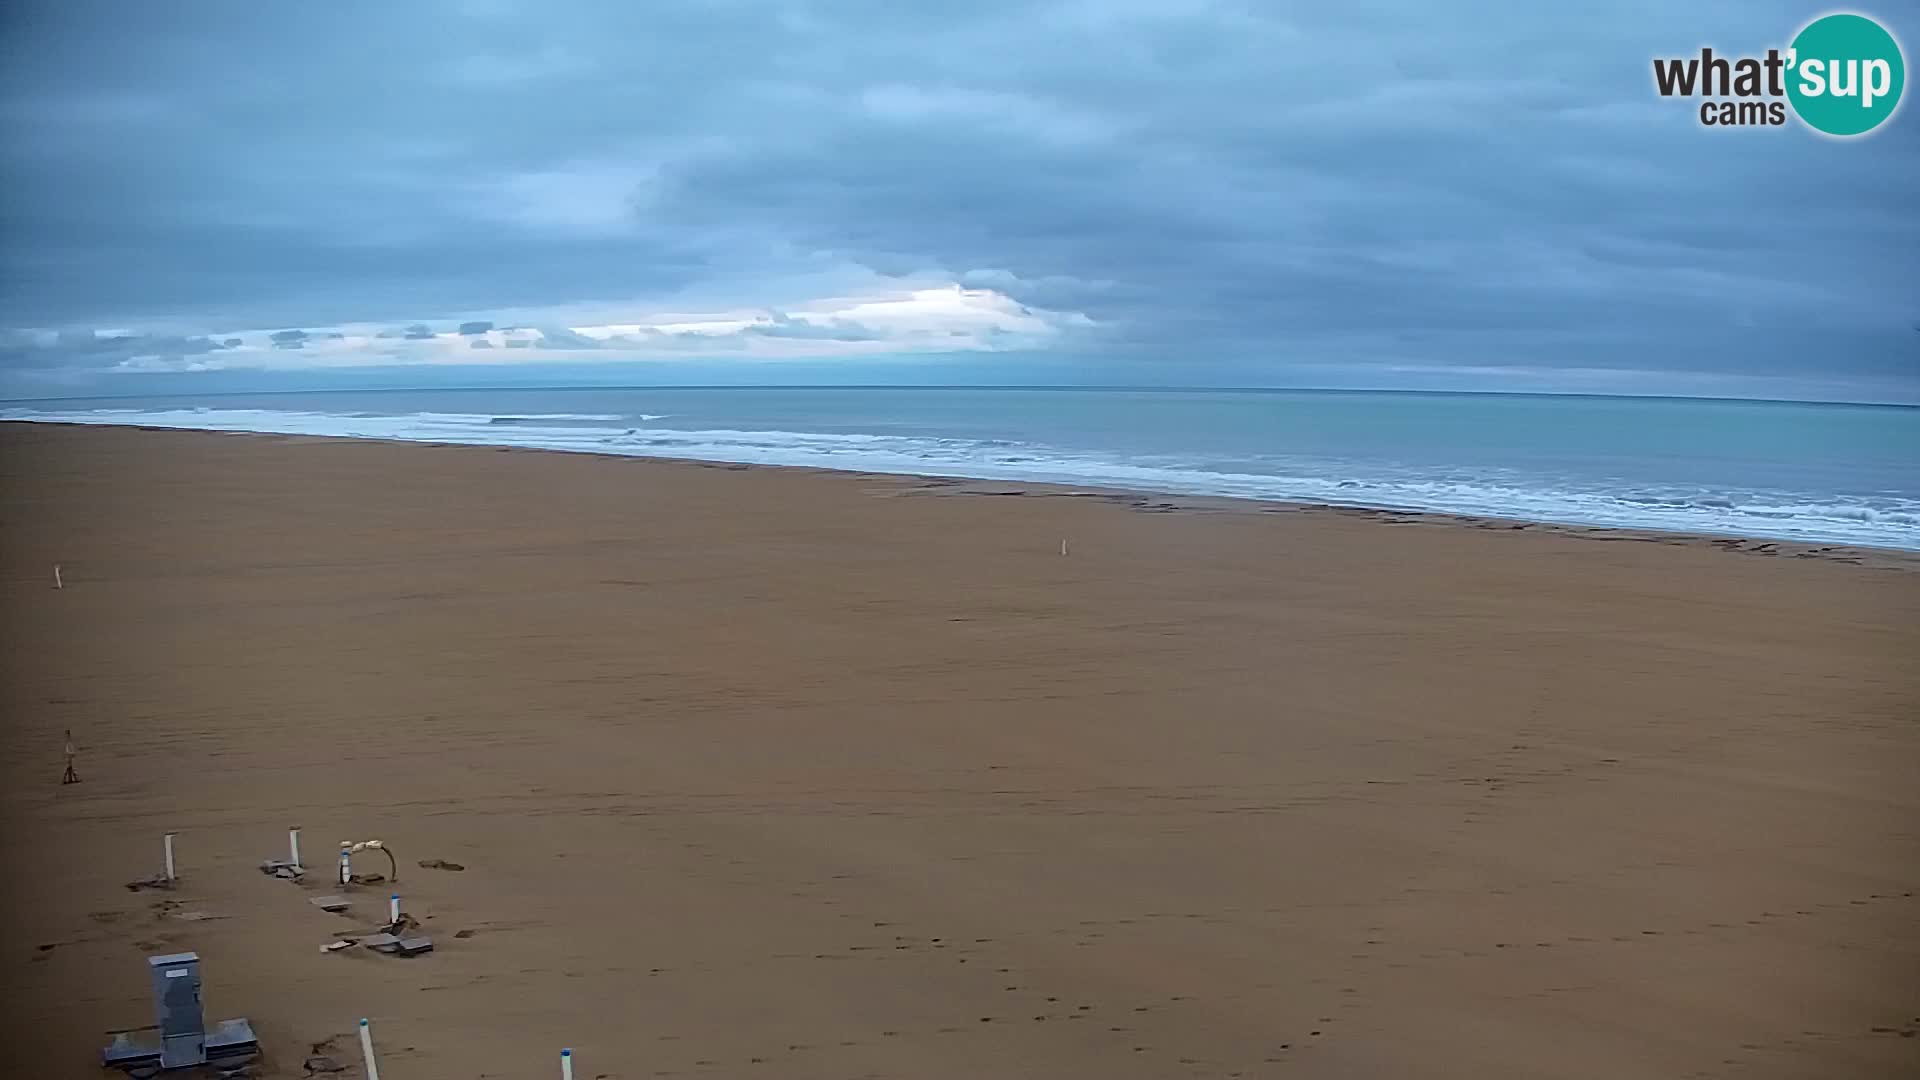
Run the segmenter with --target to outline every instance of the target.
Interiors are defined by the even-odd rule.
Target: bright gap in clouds
[[[584,323],[523,312],[499,321],[478,316],[398,324],[350,324],[337,327],[260,329],[181,336],[97,331],[87,336],[39,332],[33,344],[44,350],[96,354],[103,370],[130,371],[296,370],[367,366],[513,364],[545,360],[579,361],[702,357],[772,359],[808,359],[925,353],[995,352],[1048,346],[1096,328],[1087,315],[1023,305],[997,290],[953,283],[886,294],[818,300],[778,310],[765,308],[712,312],[652,312],[620,320],[600,308],[597,321]]]

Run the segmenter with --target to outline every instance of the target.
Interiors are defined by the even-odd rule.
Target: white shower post
[[[379,1076],[371,1039],[369,1021],[363,1017],[359,1023],[359,1035],[365,1066],[366,1080],[379,1080]]]

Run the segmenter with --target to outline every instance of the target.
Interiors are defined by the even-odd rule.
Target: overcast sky
[[[1141,0],[799,3],[696,2],[120,3],[8,0],[0,25],[0,392],[12,396],[210,383],[190,371],[373,383],[577,380],[1127,382],[1714,393],[1913,400],[1920,395],[1920,130],[1911,105],[1869,138],[1829,140],[1800,127],[1710,131],[1689,105],[1653,94],[1650,58],[1781,46],[1826,4],[1745,1],[1584,5],[1361,0],[1300,4]],[[1868,7],[1913,49],[1920,23],[1905,3]]]

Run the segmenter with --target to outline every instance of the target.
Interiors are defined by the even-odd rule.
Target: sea
[[[1510,519],[1920,550],[1920,407],[1710,399],[1348,391],[978,388],[584,388],[438,389],[0,402],[0,419],[518,446],[562,451],[1067,484],[1133,490],[1482,515]]]

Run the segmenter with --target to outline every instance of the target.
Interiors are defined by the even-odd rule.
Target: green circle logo
[[[1904,86],[1904,57],[1893,36],[1876,21],[1854,13],[1830,14],[1808,24],[1792,41],[1788,55],[1788,96],[1797,115],[1812,128],[1829,135],[1844,137],[1865,134],[1887,120],[1898,107]]]

